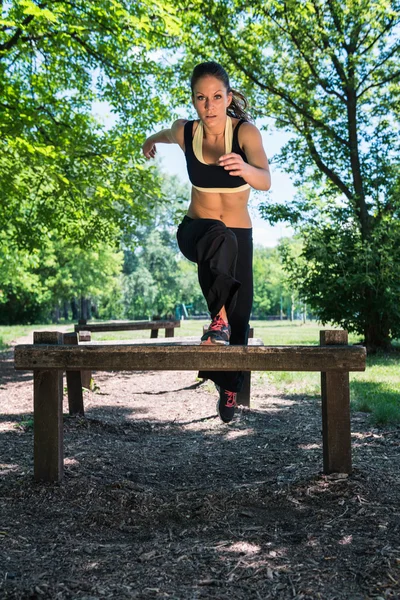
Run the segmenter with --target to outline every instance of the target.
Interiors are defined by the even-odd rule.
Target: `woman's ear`
[[[227,106],[228,108],[231,103],[233,98],[233,96],[232,91],[230,91],[227,95]]]

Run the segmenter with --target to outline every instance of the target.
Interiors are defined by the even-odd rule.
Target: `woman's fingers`
[[[142,148],[143,153],[144,155],[147,159],[154,158],[156,153],[156,146],[151,144],[150,149],[146,143],[145,143]]]

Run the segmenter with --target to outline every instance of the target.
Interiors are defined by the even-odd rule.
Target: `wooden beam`
[[[351,445],[350,404],[349,372],[341,372],[337,371],[321,372],[322,421],[323,443],[323,465],[324,473],[342,472],[350,474],[352,470]],[[348,338],[348,331],[338,330],[320,331],[320,343],[322,347],[340,344],[347,348]]]
[[[34,480],[53,482],[62,480],[63,474],[63,384],[62,371],[52,371],[46,369],[42,370],[34,370]],[[61,333],[41,331],[42,332],[34,332],[34,348],[36,344],[45,344],[50,348],[62,343],[63,337]]]
[[[20,370],[43,369],[88,369],[109,371],[118,370],[197,370],[234,371],[238,370],[257,371],[365,371],[365,349],[361,347],[321,346],[228,346],[223,348],[211,346],[188,346],[176,345],[172,342],[161,345],[144,344],[140,345],[87,344],[78,346],[20,345],[15,347],[15,368]]]

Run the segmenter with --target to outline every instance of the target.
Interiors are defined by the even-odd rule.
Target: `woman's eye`
[[[221,97],[221,95],[216,95],[215,97],[216,99],[220,99]]]
[[[199,96],[198,95],[197,100],[202,100],[205,98],[203,96]]]

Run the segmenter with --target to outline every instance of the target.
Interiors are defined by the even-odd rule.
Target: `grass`
[[[367,357],[367,370],[362,373],[350,373],[350,382],[351,404],[353,410],[370,413],[371,423],[381,426],[400,424],[400,352],[392,354],[380,354]],[[304,324],[300,322],[272,321],[253,321],[254,335],[259,338],[267,345],[300,345],[319,344],[319,331],[330,327],[323,327],[314,322]],[[283,393],[303,396],[320,397],[320,373],[304,372],[269,372],[267,373],[255,373],[252,377],[257,377],[259,381],[267,381]],[[4,349],[14,340],[34,330],[44,329],[57,330],[57,325],[36,325],[32,326],[0,326],[0,350]],[[128,331],[124,332],[93,334],[93,340],[137,339],[150,337],[150,331]],[[204,325],[210,321],[196,320],[181,321],[181,327],[175,330],[176,336],[200,336]],[[349,343],[356,343],[360,341],[358,336],[349,335]],[[164,337],[165,331],[160,329],[159,336]],[[72,323],[69,331],[73,331]]]

